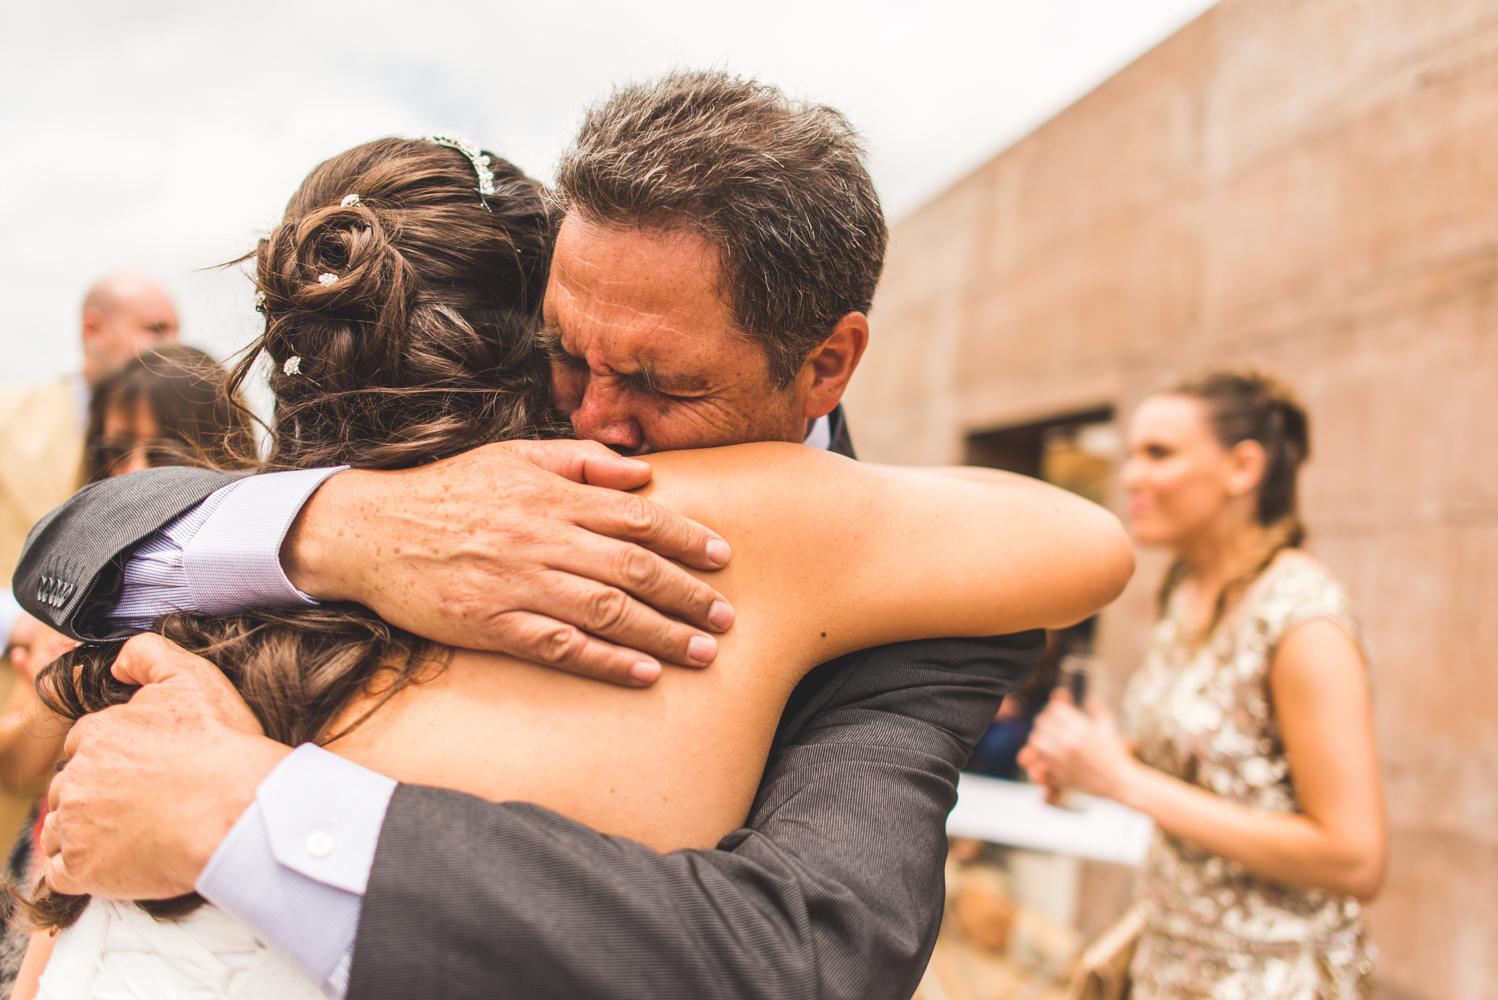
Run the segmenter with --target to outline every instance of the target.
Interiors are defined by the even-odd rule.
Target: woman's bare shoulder
[[[845,466],[857,467],[857,462],[821,449],[785,442],[765,441],[706,448],[654,453],[641,457],[659,472],[680,475],[708,473],[751,474],[771,474],[796,470]]]
[[[859,505],[861,492],[879,479],[875,472],[850,459],[823,450],[784,442],[759,442],[721,447],[667,452],[644,456],[655,470],[652,482],[638,492],[722,532],[735,526],[762,524],[767,517],[781,524],[788,517],[825,518],[850,505]]]

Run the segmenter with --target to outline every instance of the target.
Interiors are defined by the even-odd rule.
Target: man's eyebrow
[[[652,359],[637,359],[638,368],[633,371],[623,371],[611,369],[612,374],[636,390],[649,394],[705,392],[712,388],[707,378],[691,373],[661,373]],[[583,358],[568,351],[562,343],[562,333],[549,325],[542,328],[539,335],[542,345],[555,357],[560,355],[569,361],[586,363]]]

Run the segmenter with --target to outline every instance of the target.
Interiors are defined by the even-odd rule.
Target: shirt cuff
[[[345,994],[363,898],[385,814],[397,783],[308,743],[290,753],[258,787],[255,800],[222,841],[197,881],[196,891],[249,926],[260,937],[296,961],[334,998]]]
[[[329,478],[347,466],[259,475],[237,482],[183,548],[183,567],[194,610],[207,615],[235,614],[248,608],[281,607],[318,603],[316,599],[298,590],[284,573],[279,554],[288,529],[314,492]]]
[[[9,647],[12,633],[24,611],[16,600],[12,591],[7,588],[0,592],[0,648]]]

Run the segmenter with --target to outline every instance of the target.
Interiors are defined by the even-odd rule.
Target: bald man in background
[[[157,284],[145,278],[126,273],[104,277],[90,288],[83,302],[81,333],[84,361],[82,372],[43,384],[0,388],[0,567],[10,578],[28,532],[37,520],[72,494],[78,485],[89,396],[94,386],[146,350],[176,341],[180,323],[173,303]],[[34,796],[0,795],[0,844],[8,844]],[[8,648],[20,610],[7,589],[0,592],[0,637]],[[0,704],[4,703],[15,678],[7,657],[0,665]]]

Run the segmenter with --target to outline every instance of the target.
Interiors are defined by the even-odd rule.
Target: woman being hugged
[[[788,695],[812,667],[852,651],[921,638],[993,635],[1078,621],[1115,597],[1132,571],[1132,555],[1117,521],[1100,508],[1043,484],[993,471],[879,469],[799,444],[759,443],[651,455],[650,499],[718,530],[733,548],[733,562],[713,578],[738,615],[709,671],[670,671],[645,691],[605,684],[499,654],[443,647],[386,624],[365,608],[344,604],[216,617],[167,614],[154,630],[222,670],[265,735],[291,746],[312,743],[403,783],[455,789],[490,801],[533,802],[595,829],[664,851],[716,845],[748,816]],[[542,189],[505,161],[452,140],[383,139],[347,151],[314,168],[254,257],[264,330],[235,372],[241,382],[264,355],[276,404],[267,468],[404,469],[446,460],[471,449],[559,433],[550,392],[551,364],[539,333],[553,231]],[[318,986],[231,917],[193,895],[145,904],[160,922],[132,904],[44,892],[29,907],[40,926],[67,930],[35,939],[29,967],[46,969],[37,994],[46,1000],[104,997],[318,997]],[[112,672],[118,648],[92,644],[55,663],[42,680],[52,706],[70,721],[128,699],[133,691]]]
[[[1310,450],[1307,415],[1282,383],[1258,373],[1215,373],[1147,399],[1133,418],[1124,479],[1136,541],[1169,547],[1176,557],[1158,593],[1159,620],[1150,651],[1125,696],[1125,717],[1135,740],[1125,743],[1101,704],[1089,704],[1085,715],[1059,694],[1039,719],[1022,759],[1033,780],[1112,798],[1152,816],[1157,830],[1137,885],[1145,923],[1131,969],[1134,997],[1348,998],[1367,994],[1370,966],[1360,907],[1377,894],[1385,874],[1386,834],[1367,673],[1347,595],[1327,569],[1300,550],[1305,534],[1297,509],[1297,475]]]

